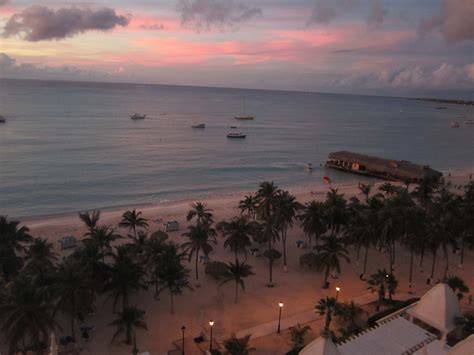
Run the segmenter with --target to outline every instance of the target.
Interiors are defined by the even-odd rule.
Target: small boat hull
[[[192,128],[197,129],[203,129],[205,128],[205,124],[203,123],[199,124],[197,124],[192,126]]]
[[[254,116],[235,116],[234,118],[238,120],[254,120]]]
[[[229,134],[228,133],[227,138],[236,139],[242,139],[246,138],[246,135],[233,135]]]

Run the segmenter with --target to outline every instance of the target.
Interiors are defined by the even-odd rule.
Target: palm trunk
[[[272,286],[273,285],[272,280],[272,274],[273,260],[271,259],[269,259],[269,286]]]
[[[238,284],[236,280],[235,287],[235,304],[239,303],[238,302]]]
[[[238,256],[237,249],[234,250],[235,256],[235,260],[237,264],[238,261]]]
[[[437,251],[437,250],[436,248],[433,252],[433,259],[431,273],[430,279],[432,279],[434,275],[435,266]]]
[[[283,252],[283,260],[284,272],[288,271],[287,270],[287,265],[286,248],[286,240],[287,234],[286,236],[286,231],[282,233]]]
[[[169,288],[170,295],[171,307],[171,314],[174,314],[174,302],[173,293],[171,289]]]
[[[71,299],[71,303],[72,309],[70,322],[71,328],[71,335],[74,341],[75,341],[75,321],[76,311],[75,300],[75,296],[76,295],[72,294]]]
[[[409,280],[409,287],[411,290],[412,286],[412,277],[413,263],[414,255],[413,246],[410,250],[410,263]]]
[[[328,281],[327,281],[329,274],[330,268],[328,265],[326,269],[325,276],[323,286],[322,288],[324,289],[328,288],[328,284],[327,286]]]
[[[365,255],[364,262],[363,275],[367,274],[366,273],[367,264],[368,258],[368,254],[369,246],[366,246]]]
[[[460,266],[462,269],[464,258],[464,244],[465,246],[464,239],[464,235],[461,240],[461,245],[460,262]]]
[[[123,312],[127,306],[128,308],[128,295],[127,293],[123,293]]]
[[[420,272],[423,273],[423,265],[424,257],[425,249],[426,248],[422,247],[421,251],[420,266],[420,270],[421,268]]]
[[[127,325],[126,328],[126,338],[125,343],[128,345],[130,345],[132,341],[131,336],[132,329],[130,325]]]
[[[449,269],[449,253],[447,247],[444,248],[444,249],[446,261],[446,262],[444,277],[446,280],[447,276]]]
[[[326,334],[327,332],[328,334],[330,325],[332,318],[331,311],[328,309],[326,314],[325,325],[324,330]]]
[[[198,261],[199,253],[199,249],[197,249],[196,252],[195,270],[195,273],[196,279],[197,281],[199,277],[198,274]]]

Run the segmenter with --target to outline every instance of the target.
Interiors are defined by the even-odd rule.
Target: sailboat
[[[254,120],[254,116],[250,115],[246,115],[246,105],[245,96],[244,98],[244,113],[243,115],[235,116],[234,118],[238,120]]]

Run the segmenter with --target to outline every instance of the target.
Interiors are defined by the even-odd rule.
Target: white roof
[[[299,352],[300,355],[341,355],[336,346],[329,338],[323,337],[319,337],[304,347],[302,351]]]
[[[413,352],[436,339],[436,336],[421,328],[402,317],[398,316],[390,319],[382,323],[378,326],[368,330],[342,344],[338,345],[338,349],[341,355],[365,355],[370,354],[399,355],[410,350]]]
[[[455,318],[461,315],[458,299],[452,290],[447,284],[439,283],[439,284],[430,289],[425,295],[423,295],[417,305],[407,312],[410,314],[431,326],[443,332],[449,332],[456,328]]]
[[[458,343],[448,351],[448,355],[474,355],[474,335],[470,335],[469,337]]]

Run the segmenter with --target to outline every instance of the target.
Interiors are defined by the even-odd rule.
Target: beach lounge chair
[[[63,238],[58,241],[59,249],[62,250],[76,247],[77,243],[77,239],[73,236],[64,236]]]
[[[165,232],[169,232],[178,231],[179,229],[179,222],[175,220],[173,221],[168,221],[165,223],[164,224]]]

